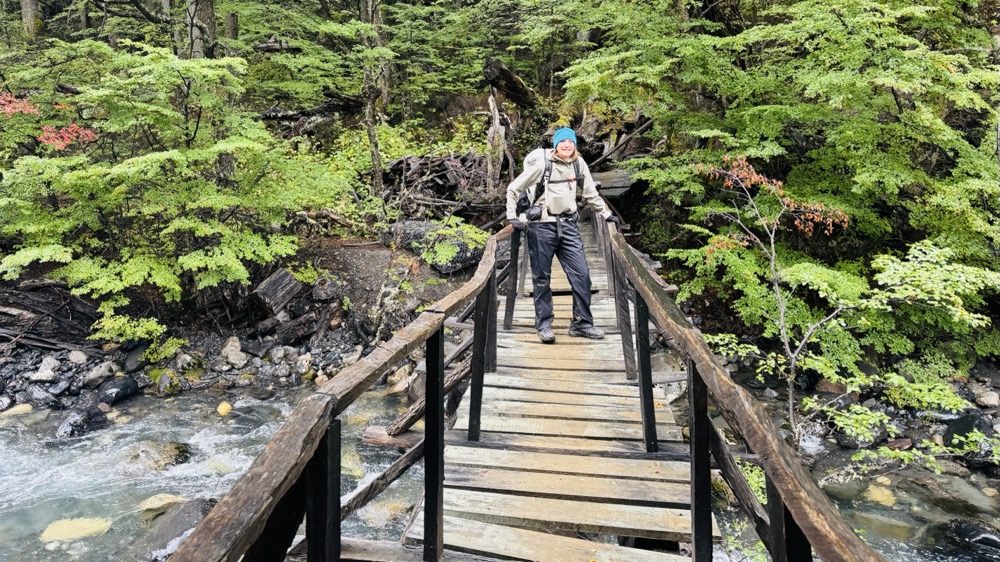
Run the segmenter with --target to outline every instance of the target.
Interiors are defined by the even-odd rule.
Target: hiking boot
[[[538,336],[541,342],[546,344],[550,344],[555,343],[556,339],[555,335],[553,331],[550,327],[546,327],[538,330]]]
[[[584,327],[571,326],[567,334],[572,337],[583,337],[598,340],[605,338],[605,334],[603,330],[594,326]]]

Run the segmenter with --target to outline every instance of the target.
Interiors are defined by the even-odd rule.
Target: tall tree
[[[34,37],[39,32],[40,16],[39,4],[38,0],[20,0],[21,8],[21,13],[22,27],[25,34],[30,37]]]

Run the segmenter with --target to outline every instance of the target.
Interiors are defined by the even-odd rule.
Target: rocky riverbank
[[[0,355],[0,417],[10,417],[37,409],[63,410],[63,420],[53,438],[78,437],[108,424],[114,406],[140,393],[165,397],[200,389],[241,389],[249,396],[264,398],[279,389],[322,383],[372,350],[376,344],[410,321],[421,307],[442,298],[466,280],[470,264],[479,260],[474,252],[460,251],[444,269],[423,264],[413,253],[369,242],[349,243],[328,239],[315,242],[305,249],[301,258],[321,264],[333,273],[319,277],[311,286],[303,285],[287,303],[260,322],[234,326],[226,333],[205,318],[172,328],[173,335],[188,342],[173,357],[152,365],[144,359],[146,344],[105,344],[103,348],[68,344],[66,349],[48,349],[9,342]],[[407,247],[424,235],[426,225],[400,226],[397,235]]]

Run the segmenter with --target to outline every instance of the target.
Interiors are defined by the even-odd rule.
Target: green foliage
[[[893,373],[889,373],[882,376],[885,386],[884,392],[889,402],[901,408],[909,408],[915,410],[931,410],[955,412],[961,411],[971,406],[968,402],[957,396],[952,388],[940,381],[930,382],[909,382],[902,377]]]
[[[8,86],[51,92],[53,76],[37,72],[38,66],[59,65],[62,79],[76,83],[82,92],[76,96],[52,99],[53,93],[31,101],[42,109],[33,124],[39,132],[47,120],[66,117],[63,107],[73,107],[77,121],[95,133],[97,141],[53,149],[24,140],[8,151],[11,163],[0,184],[0,236],[15,248],[0,259],[0,274],[9,279],[19,276],[27,267],[60,265],[49,274],[67,280],[76,292],[101,299],[103,318],[96,324],[97,338],[161,340],[162,326],[154,320],[133,317],[126,312],[138,291],[154,289],[165,303],[177,303],[188,293],[228,283],[246,283],[251,279],[248,264],[263,264],[295,252],[297,245],[293,237],[270,232],[270,224],[282,222],[289,211],[309,202],[325,172],[317,164],[294,158],[254,120],[231,107],[232,99],[244,90],[237,74],[244,64],[236,59],[184,60],[159,49],[137,45],[131,51],[113,51],[106,45],[86,41],[70,44],[53,41],[49,48],[7,70]]]
[[[736,464],[758,501],[763,505],[767,505],[766,482],[766,477],[763,469],[755,464],[736,458]]]
[[[479,229],[472,225],[465,223],[459,217],[451,217],[447,220],[442,222],[442,228],[425,234],[425,239],[421,245],[425,248],[421,253],[421,258],[429,264],[442,266],[451,262],[459,253],[463,245],[470,250],[475,250],[484,248],[489,238],[489,233]]]

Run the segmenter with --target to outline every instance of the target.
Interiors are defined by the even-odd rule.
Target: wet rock
[[[0,413],[5,412],[13,405],[14,401],[12,397],[5,395],[0,395]]]
[[[140,512],[140,518],[143,523],[147,525],[153,520],[167,512],[173,506],[189,501],[187,498],[171,494],[162,493],[150,497],[140,503],[137,508]]]
[[[71,382],[67,379],[62,379],[49,387],[48,391],[54,396],[58,396],[64,393],[71,386]]]
[[[853,501],[867,488],[867,483],[857,480],[845,482],[831,482],[824,484],[822,488],[831,498],[842,501]]]
[[[101,535],[110,529],[112,523],[111,519],[101,518],[76,518],[57,520],[50,524],[40,535],[40,541],[45,542],[73,540]]]
[[[877,536],[889,537],[898,540],[909,540],[916,536],[917,530],[909,523],[879,514],[866,512],[858,512],[854,514],[856,526],[865,530]]]
[[[220,350],[219,355],[225,359],[228,363],[234,367],[239,368],[243,367],[249,360],[247,354],[242,351],[240,342],[238,338],[234,336],[227,339]]]
[[[101,384],[98,388],[97,393],[98,401],[109,404],[114,404],[135,395],[139,392],[139,387],[136,381],[130,376],[126,375],[110,379]]]
[[[99,364],[92,369],[83,377],[82,385],[86,388],[97,388],[101,383],[115,375],[118,369],[114,362],[109,360]]]
[[[984,562],[991,561],[1000,561],[1000,531],[980,521],[968,519],[953,519],[947,523],[936,525],[928,530],[925,540],[928,544],[935,546],[937,551],[943,551],[942,544],[952,546],[956,554],[961,554],[964,559],[973,559]]]
[[[56,432],[56,437],[63,439],[65,438],[82,436],[90,431],[107,422],[107,418],[103,412],[95,407],[87,410],[77,409],[70,411],[61,423]]]
[[[180,538],[186,536],[208,513],[214,505],[213,501],[205,499],[196,499],[180,504],[176,504],[168,508],[165,514],[155,520],[150,532],[133,544],[128,550],[117,555],[114,559],[131,562],[165,561],[176,549],[180,543]]]
[[[171,441],[166,442],[142,441],[130,447],[128,455],[129,461],[143,466],[152,470],[158,471],[174,465],[186,463],[191,458],[191,449],[187,444]]]
[[[30,385],[27,389],[28,401],[38,407],[50,407],[61,408],[62,404],[47,390],[38,385]]]
[[[78,350],[74,350],[69,353],[67,359],[72,363],[76,365],[85,365],[88,360],[88,356],[83,352]]]
[[[933,475],[919,470],[907,470],[900,473],[897,488],[918,499],[923,501],[925,505],[936,506],[947,512],[957,515],[995,514],[997,510],[997,503],[995,499],[987,497],[977,488],[963,478],[949,475]]]
[[[871,502],[889,507],[895,505],[896,499],[891,490],[883,486],[875,485],[870,485],[864,492],[865,499]]]
[[[124,368],[125,372],[130,373],[137,371],[150,364],[143,356],[148,348],[147,344],[141,344],[130,350],[127,355],[124,364]]]
[[[21,403],[6,410],[0,413],[0,418],[9,417],[26,414],[31,412],[34,408],[31,404],[27,403]]]

